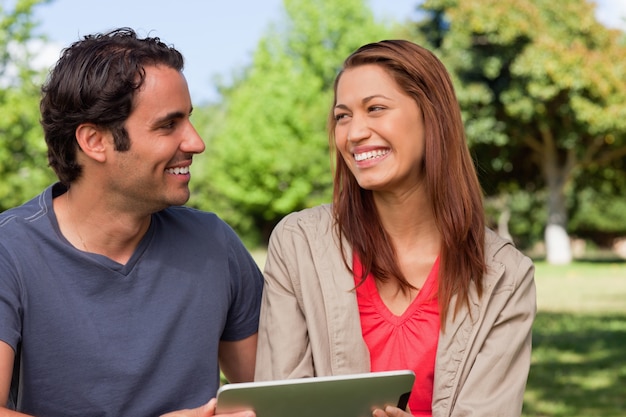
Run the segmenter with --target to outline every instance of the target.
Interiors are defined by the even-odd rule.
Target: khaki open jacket
[[[363,341],[352,273],[348,271],[340,254],[330,206],[324,205],[287,215],[277,226],[271,235],[265,270],[265,283],[260,322],[256,368],[256,380],[284,379],[369,372],[370,363],[368,349]],[[484,292],[480,300],[474,287],[470,293],[470,311],[463,309],[455,318],[449,313],[445,331],[440,334],[436,356],[432,410],[434,417],[464,416],[497,417],[520,416],[531,357],[531,329],[536,311],[534,268],[531,260],[493,232],[487,230],[486,245],[487,273],[484,277]],[[350,263],[352,253],[347,253]]]

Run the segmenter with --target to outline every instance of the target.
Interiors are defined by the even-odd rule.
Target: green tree
[[[39,123],[39,88],[44,78],[43,72],[29,67],[32,60],[32,49],[37,40],[32,31],[36,24],[33,20],[33,7],[45,1],[37,0],[18,0],[10,11],[0,6],[0,115],[0,206],[0,212],[20,204],[32,197],[52,181],[52,170],[47,168],[46,148]]]
[[[591,166],[585,171],[585,175],[578,175],[572,195],[572,215],[570,221],[570,228],[575,231],[576,235],[590,240],[599,245],[606,247],[612,246],[615,240],[626,235],[626,182],[626,158],[621,158],[608,165],[596,164]]]
[[[492,179],[485,182],[487,190],[493,194],[515,190],[534,193],[544,189],[546,211],[545,238],[548,261],[552,263],[569,263],[572,258],[567,228],[570,213],[575,203],[577,184],[604,167],[616,168],[626,156],[626,52],[621,31],[607,29],[596,21],[592,4],[582,0],[478,0],[470,1],[448,0],[426,0],[421,7],[431,16],[419,27],[457,78],[458,93],[464,113],[468,135],[482,171]]]
[[[224,90],[223,119],[216,117],[211,120],[212,133],[207,138],[206,168],[196,181],[194,190],[202,189],[202,193],[194,191],[194,203],[203,208],[215,210],[248,239],[256,232],[256,243],[264,241],[277,221],[287,213],[329,200],[332,180],[325,122],[331,106],[332,83],[339,67],[347,55],[364,43],[379,40],[387,35],[387,30],[375,22],[372,12],[362,0],[348,0],[340,2],[329,0],[284,0],[285,15],[279,26],[274,26],[260,42],[251,66],[232,87]]]

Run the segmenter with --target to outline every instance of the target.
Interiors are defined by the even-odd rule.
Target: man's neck
[[[81,251],[99,254],[107,257],[121,264],[127,263],[141,240],[149,228],[151,216],[144,214],[140,215],[122,210],[116,210],[115,205],[110,203],[95,187],[86,188],[72,185],[65,194],[55,198],[53,204],[61,232],[72,245]]]

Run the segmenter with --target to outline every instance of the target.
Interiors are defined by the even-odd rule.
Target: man
[[[214,416],[216,394],[220,369],[231,383],[253,379],[262,275],[234,231],[214,215],[183,207],[189,197],[190,168],[194,154],[202,153],[206,147],[189,120],[193,108],[184,75],[182,54],[155,38],[138,38],[132,29],[122,28],[108,33],[88,36],[66,48],[42,90],[41,113],[50,164],[60,181],[26,204],[0,214],[0,415],[77,416]],[[235,416],[254,415],[249,411]]]

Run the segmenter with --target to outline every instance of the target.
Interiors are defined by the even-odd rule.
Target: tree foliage
[[[476,0],[471,2],[456,0],[426,0],[421,7],[431,15],[420,27],[457,79],[458,94],[464,113],[469,140],[476,155],[486,191],[491,195],[521,191],[545,196],[546,217],[544,230],[567,229],[573,210],[586,208],[595,202],[589,200],[581,205],[581,197],[573,192],[589,188],[592,177],[599,181],[599,172],[623,170],[626,151],[626,51],[623,32],[607,29],[595,20],[593,4],[580,0]],[[550,249],[565,250],[563,255],[551,259],[567,262],[571,257],[566,240],[555,248],[546,233],[549,261],[551,257]],[[617,215],[615,226],[626,230],[626,214]],[[611,194],[602,193],[606,200]]]
[[[53,177],[52,171],[47,167],[46,148],[39,122],[39,88],[44,77],[43,72],[31,67],[34,41],[33,30],[36,24],[33,20],[33,8],[43,1],[31,0],[19,0],[11,11],[0,7],[0,115],[0,179],[0,212],[20,204],[39,192],[50,183]]]
[[[380,40],[387,34],[386,29],[376,23],[370,10],[362,0],[347,0],[339,3],[329,0],[284,0],[285,16],[278,26],[274,26],[260,41],[251,66],[231,88],[225,89],[221,112],[223,119],[215,118],[209,123],[213,131],[207,138],[207,154],[200,180],[195,180],[194,203],[203,208],[215,210],[243,235],[249,237],[258,230],[257,241],[265,239],[277,221],[289,212],[330,200],[332,181],[326,129],[326,121],[331,105],[332,84],[339,66],[349,54],[364,43]]]

